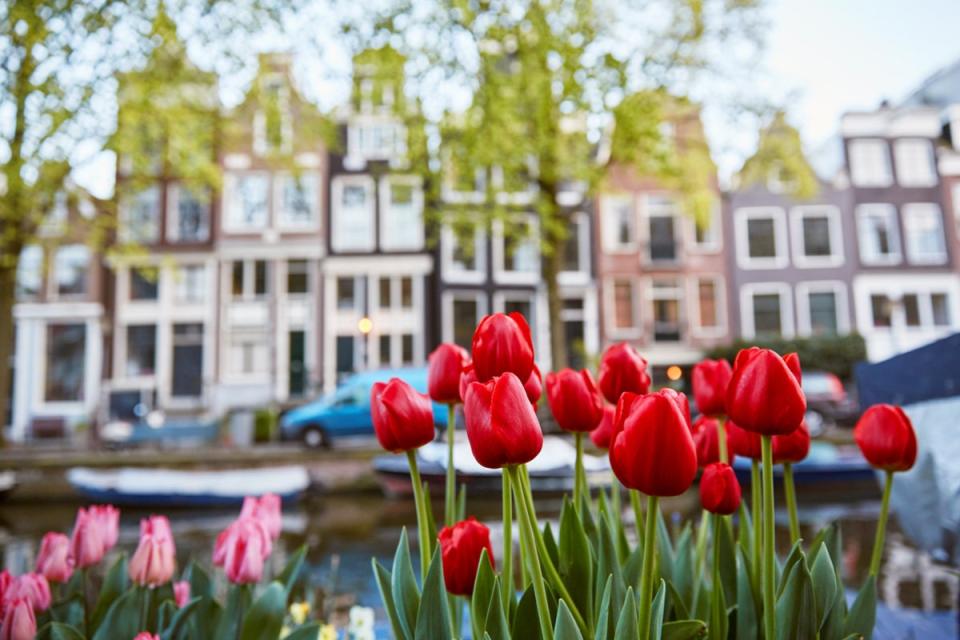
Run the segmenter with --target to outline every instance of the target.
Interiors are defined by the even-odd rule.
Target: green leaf
[[[129,588],[130,584],[128,573],[126,554],[122,554],[114,563],[105,576],[97,601],[90,619],[90,634],[97,631],[111,605]]]
[[[636,606],[636,599],[632,587],[628,587],[626,591],[625,600],[615,629],[614,640],[635,640],[638,636],[638,614]]]
[[[535,639],[541,637],[537,609],[535,594],[531,584],[522,595],[517,606],[512,622],[511,629],[511,637],[517,640],[525,638]]]
[[[638,542],[637,545],[627,558],[622,570],[623,578],[624,583],[631,586],[638,588],[642,569],[643,553],[642,543]]]
[[[589,540],[577,514],[571,503],[565,499],[560,518],[559,561],[557,568],[577,608],[585,620],[594,620],[594,584],[592,551]]]
[[[673,577],[674,551],[671,542],[671,537],[664,518],[663,511],[659,509],[657,511],[657,523],[658,529],[657,542],[658,542],[660,577],[667,581],[671,581]]]
[[[192,597],[213,597],[213,586],[208,573],[198,564],[191,562],[183,574],[182,579],[187,580],[190,584],[191,588],[190,592]]]
[[[556,567],[560,563],[558,546],[554,536],[551,525],[548,521],[544,526],[543,533],[543,541],[551,560],[552,564]]]
[[[584,640],[571,613],[565,602],[561,600],[559,604],[554,630],[554,636],[555,640]]]
[[[685,619],[666,623],[663,627],[662,640],[695,640],[706,637],[707,631],[707,624],[700,620]],[[725,636],[720,636],[720,638],[725,638]]]
[[[738,536],[737,541],[738,545],[749,558],[752,550],[753,530],[753,525],[751,519],[750,509],[747,506],[747,501],[743,500],[740,505],[738,519]]]
[[[252,599],[252,586],[241,584],[239,585],[232,585],[228,587],[226,606],[220,614],[214,637],[219,638],[236,638],[241,628],[243,612],[249,610]]]
[[[192,616],[195,617],[200,608],[201,602],[206,599],[197,597],[192,599],[174,612],[167,625],[161,634],[161,640],[178,640],[182,637],[189,637],[184,633]]]
[[[294,630],[288,635],[284,637],[284,640],[317,640],[320,634],[321,624],[317,622],[311,622]]]
[[[58,622],[50,622],[37,631],[36,638],[39,640],[85,640],[84,636],[76,627]]]
[[[847,605],[844,587],[839,575],[835,574],[834,600],[825,623],[821,626],[821,640],[842,640],[847,634],[844,633],[844,628],[847,616]]]
[[[93,640],[113,640],[117,638],[133,638],[141,631],[140,624],[140,615],[143,596],[141,587],[131,587],[112,603],[105,614],[101,623],[93,636]]]
[[[511,640],[510,628],[505,614],[503,610],[500,583],[499,577],[495,577],[488,608],[485,615],[484,633],[493,640]]]
[[[670,581],[674,586],[677,593],[682,597],[684,605],[687,609],[692,605],[694,578],[693,555],[691,530],[686,526],[677,541]]]
[[[281,573],[276,579],[284,588],[284,594],[285,600],[289,598],[290,592],[296,583],[303,567],[307,550],[306,545],[301,545],[291,556]]]
[[[661,579],[655,596],[651,605],[650,636],[650,640],[661,640],[665,609],[666,599],[666,591],[665,582]]]
[[[407,534],[403,527],[394,558],[392,570],[392,593],[397,612],[399,622],[405,638],[413,639],[416,626],[417,613],[420,605],[420,591],[415,578],[409,550]]]
[[[609,528],[608,523],[602,518],[599,522],[599,530],[597,534],[597,572],[595,578],[596,582],[594,594],[600,593],[600,584],[606,582],[608,576],[612,576],[611,593],[611,606],[614,611],[619,611],[624,601],[626,587]]]
[[[391,585],[392,577],[389,571],[378,562],[375,557],[371,559],[375,577],[380,595],[391,624],[394,638],[408,640],[403,631],[393,599]]]
[[[757,605],[756,596],[753,591],[753,584],[747,552],[740,546],[738,563],[737,582],[736,635],[737,640],[757,640],[759,629],[757,614],[759,609]]]
[[[485,548],[481,554],[470,604],[471,610],[471,621],[474,637],[479,638],[483,636],[487,614],[490,608],[490,603],[495,583],[495,576],[489,562]]]
[[[874,576],[869,576],[861,588],[848,613],[844,630],[844,634],[861,634],[865,640],[870,640],[875,623],[876,613],[876,582]]]
[[[737,590],[737,570],[736,547],[733,539],[730,518],[723,517],[719,529],[719,540],[714,542],[719,544],[720,558],[720,580],[724,590],[725,599],[728,603],[736,602]]]
[[[241,640],[257,640],[278,637],[283,624],[284,617],[286,610],[286,589],[280,581],[273,581],[253,604],[244,616],[241,629]]]
[[[683,599],[677,591],[673,584],[668,582],[667,585],[669,598],[676,614],[677,619],[682,620],[691,618]],[[701,590],[703,588],[701,584]]]
[[[718,638],[727,638],[728,634],[728,619],[726,599],[722,584],[714,584],[711,592],[710,621],[710,631],[712,636]]]
[[[426,578],[424,582],[423,592],[416,618],[415,635],[415,640],[441,640],[451,638],[452,630],[452,625],[444,582],[439,545],[434,550]]]
[[[819,625],[814,598],[811,576],[801,552],[799,560],[787,565],[782,583],[783,587],[776,604],[777,640],[807,640],[816,636]]]
[[[600,599],[595,636],[596,640],[608,640],[612,638],[614,630],[610,622],[610,597],[612,577],[608,576]]]
[[[782,567],[780,575],[780,580],[777,586],[777,599],[781,596],[786,586],[786,580],[794,564],[805,561],[805,559],[799,539],[792,547]]]
[[[823,627],[835,602],[836,590],[836,576],[830,554],[825,545],[820,547],[815,556],[810,570],[818,620],[818,630]]]
[[[157,612],[157,620],[156,629],[161,630],[166,629],[177,609],[175,603],[171,600],[165,600],[160,605]]]

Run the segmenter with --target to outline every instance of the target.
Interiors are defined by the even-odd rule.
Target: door
[[[203,324],[197,323],[175,324],[173,328],[173,362],[171,392],[173,397],[198,397],[202,396],[203,374]]]
[[[306,391],[305,337],[305,332],[302,330],[289,331],[288,342],[289,357],[288,368],[288,393],[290,397],[298,397],[303,396]]]
[[[345,336],[341,335],[336,337],[336,379],[338,383],[345,377],[355,372],[355,341],[353,336]]]

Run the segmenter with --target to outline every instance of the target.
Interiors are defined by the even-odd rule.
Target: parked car
[[[313,401],[290,410],[280,418],[280,433],[283,440],[300,440],[307,446],[313,448],[330,446],[335,437],[369,435],[374,433],[370,409],[370,395],[373,384],[396,377],[405,381],[422,394],[427,392],[427,368],[404,368],[400,369],[383,369],[355,374],[346,379],[333,391]],[[447,406],[433,403],[435,425],[445,428],[447,421]]]
[[[805,420],[812,435],[817,436],[832,426],[853,426],[860,414],[858,404],[848,394],[841,380],[833,373],[818,371],[804,371],[802,375],[802,388],[807,400],[807,409]]]

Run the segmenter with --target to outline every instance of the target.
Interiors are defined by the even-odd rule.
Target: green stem
[[[795,544],[800,538],[800,533],[794,480],[792,463],[786,462],[784,465],[784,476],[783,478],[785,498],[788,510],[791,545]]]
[[[705,560],[707,537],[711,517],[709,512],[704,509],[701,514],[701,520],[697,532],[697,538],[695,550],[695,559],[693,579],[694,579],[694,587],[691,610],[695,611],[698,603],[701,587],[702,578],[701,577],[703,564]]]
[[[89,576],[89,567],[85,567],[81,569],[81,581],[83,600],[84,631],[88,636],[92,636],[92,630],[90,629],[89,610],[89,601],[90,601],[88,588]]]
[[[657,525],[657,514],[659,510],[659,498],[655,496],[647,496],[647,510],[643,549],[643,556],[639,600],[638,623],[640,640],[647,640],[650,634],[651,614],[651,604],[653,583],[654,555],[656,545]]]
[[[729,462],[725,432],[725,427],[726,417],[722,416],[717,419],[718,448],[720,461],[725,463]]]
[[[720,527],[723,526],[723,516],[717,515],[713,515],[713,552],[712,575],[713,586],[714,590],[721,588],[720,575],[720,546],[719,542],[720,534]]]
[[[580,515],[581,509],[581,502],[584,492],[585,475],[583,465],[583,432],[575,432],[575,439],[576,450],[575,465],[574,492],[574,504],[576,513]]]
[[[240,640],[243,627],[243,620],[246,613],[246,609],[245,605],[250,599],[252,588],[252,586],[248,584],[241,584],[236,586],[239,591],[238,596],[236,618],[238,622],[236,626],[236,640]]]
[[[502,588],[503,610],[509,615],[509,605],[514,595],[513,567],[512,554],[513,547],[512,526],[512,507],[510,475],[505,468],[502,472],[502,500],[503,534],[502,575],[503,588]]]
[[[752,530],[752,550],[754,574],[755,580],[759,581],[760,574],[761,550],[761,544],[762,540],[761,531],[761,517],[762,495],[761,478],[759,462],[755,460],[751,460],[751,508]],[[753,585],[755,593],[759,591],[759,583]]]
[[[534,541],[536,527],[523,495],[523,488],[516,467],[505,468],[511,476],[512,483],[517,493],[516,497],[519,507],[519,516],[521,528],[521,536],[526,538],[527,561],[532,579],[541,631],[541,637],[545,640],[553,640],[553,631],[546,589],[538,555],[537,545]]]
[[[422,483],[416,458],[416,450],[407,450],[407,454],[415,500],[415,505],[417,513],[419,544],[421,563],[421,584],[425,580],[428,572],[432,547],[432,542],[430,538],[428,512]]]
[[[445,526],[452,526],[456,520],[456,471],[454,465],[455,419],[455,403],[448,404],[447,441],[447,458],[446,481],[445,506]]]
[[[772,445],[772,436],[761,435],[762,455],[763,497],[763,555],[762,574],[763,616],[765,637],[771,639],[776,637],[775,602],[775,573],[776,569],[775,546],[773,476]]]
[[[644,541],[643,532],[641,528],[641,524],[643,521],[643,517],[640,502],[640,492],[634,489],[628,489],[631,504],[635,519],[635,525],[638,541],[638,545],[642,545]]]
[[[877,525],[876,535],[870,565],[870,575],[875,577],[878,575],[883,556],[885,537],[885,531],[888,518],[890,497],[893,481],[893,471],[886,470],[885,481],[881,505],[881,511]]]

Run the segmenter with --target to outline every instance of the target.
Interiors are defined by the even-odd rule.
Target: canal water
[[[307,570],[313,597],[324,617],[340,622],[353,604],[374,607],[379,620],[384,620],[371,570],[371,557],[376,557],[389,568],[401,526],[415,538],[416,528],[412,500],[388,499],[371,493],[312,499],[284,509],[282,534],[267,570],[280,572],[288,555],[304,544],[308,547]],[[815,493],[800,489],[802,532],[809,539],[820,526],[836,521],[841,522],[845,580],[849,587],[857,587],[866,576],[880,502],[872,490],[849,493],[841,487]],[[888,530],[885,571],[891,575],[881,575],[880,597],[907,607],[949,609],[958,606],[949,580],[938,580],[945,572],[924,554],[919,554],[900,533],[894,518]],[[0,546],[4,567],[15,573],[31,570],[41,538],[46,531],[70,532],[77,504],[0,505]],[[167,510],[176,539],[178,566],[182,567],[191,559],[208,567],[215,537],[237,514],[236,509]],[[499,496],[469,498],[468,510],[491,527],[495,539],[500,539]],[[131,552],[137,545],[139,520],[151,512],[129,508],[122,511],[119,548]],[[696,496],[665,503],[671,521],[676,523],[685,518],[699,518]],[[540,499],[536,508],[541,519],[556,518],[560,505],[559,499]],[[787,552],[786,513],[778,513],[778,538]],[[222,571],[214,571],[215,578],[225,587]],[[442,504],[435,503],[436,514],[441,517]],[[952,586],[956,588],[956,574],[952,575]],[[500,543],[493,544],[499,554]]]

